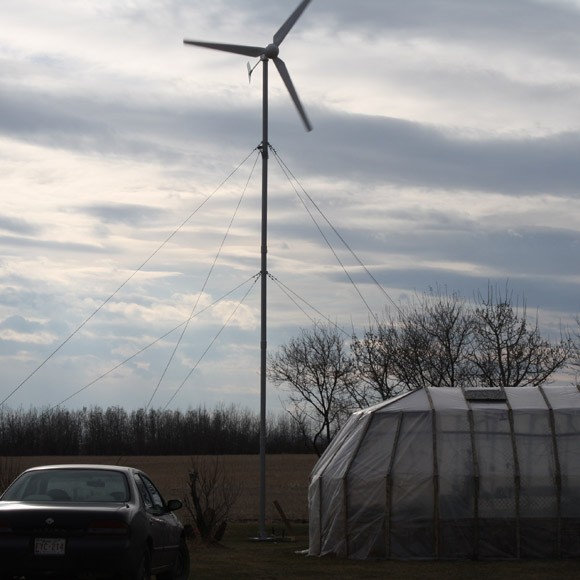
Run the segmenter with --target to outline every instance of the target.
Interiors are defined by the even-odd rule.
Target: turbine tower
[[[312,127],[301,103],[285,64],[278,56],[280,45],[307,7],[311,0],[303,0],[274,35],[273,42],[266,46],[262,47],[184,40],[184,44],[192,45],[261,59],[263,74],[263,101],[261,153],[262,157],[262,205],[261,228],[261,326],[260,357],[260,488],[259,511],[259,539],[263,540],[267,538],[265,521],[266,487],[266,376],[267,354],[267,223],[268,197],[268,160],[269,156],[268,129],[268,61],[273,61],[295,105],[307,131],[311,131]],[[248,63],[248,72],[251,77],[253,70]]]

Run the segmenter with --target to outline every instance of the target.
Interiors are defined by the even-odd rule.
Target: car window
[[[66,468],[68,469],[57,469],[37,470],[25,473],[12,484],[5,493],[2,499],[6,501],[79,502],[124,502],[130,500],[130,494],[128,484],[124,474],[118,471],[106,470]]]
[[[155,509],[165,509],[165,503],[161,495],[155,486],[147,476],[140,474],[139,476],[147,490],[151,498]]]
[[[140,475],[135,475],[134,478],[135,482],[141,498],[146,509],[149,510],[153,509],[154,505],[153,500],[143,481],[139,476]]]

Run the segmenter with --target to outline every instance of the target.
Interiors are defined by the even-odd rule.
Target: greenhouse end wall
[[[500,559],[580,557],[580,392],[576,387],[508,388],[485,398],[479,393],[446,388],[418,390],[353,414],[313,469],[309,491],[310,529],[310,555],[332,554],[351,558],[436,559]]]

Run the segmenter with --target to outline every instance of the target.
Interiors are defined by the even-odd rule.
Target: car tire
[[[156,576],[157,580],[188,580],[189,577],[190,561],[189,547],[184,539],[182,539],[179,548],[177,556],[173,565],[170,571]]]
[[[150,580],[151,576],[151,565],[150,552],[146,548],[137,567],[131,572],[130,576],[130,580]]]

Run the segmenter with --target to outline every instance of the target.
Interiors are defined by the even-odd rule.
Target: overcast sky
[[[260,267],[260,161],[255,150],[261,139],[261,76],[258,69],[249,85],[245,57],[182,45],[183,38],[265,46],[299,0],[51,0],[3,0],[0,32],[0,396],[10,407],[65,404],[71,407],[121,405],[127,408],[232,404],[259,409],[259,284],[251,284]],[[580,310],[580,0],[408,0],[313,0],[280,49],[314,129],[307,134],[274,66],[270,66],[270,142],[299,184],[289,182],[274,156],[270,161],[268,270],[279,282],[269,284],[269,345],[271,351],[312,323],[302,310],[362,333],[373,312],[380,314],[389,301],[317,214],[331,250],[294,191],[306,191],[392,300],[399,304],[435,286],[469,297],[491,285],[509,286],[549,333],[572,321]],[[279,410],[281,391],[269,387],[269,408]],[[196,312],[176,349],[185,321]],[[288,288],[301,310],[281,289]],[[54,356],[26,380],[56,350]]]

